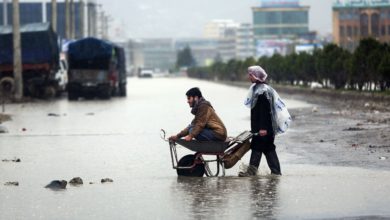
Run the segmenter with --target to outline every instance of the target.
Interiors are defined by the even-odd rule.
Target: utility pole
[[[100,31],[99,29],[100,36],[102,39],[106,39],[107,41],[104,30],[105,22],[105,15],[104,11],[100,11],[100,13],[98,13],[99,17],[100,29],[99,27]]]
[[[7,11],[8,13],[7,7],[8,3],[7,5],[7,0],[3,0],[3,25],[6,26],[8,25],[8,15]]]
[[[19,1],[17,0],[13,0],[13,68],[14,72],[15,88],[15,98],[18,102],[19,101],[23,98],[23,80],[22,74],[21,53],[21,43],[20,34],[19,5]]]
[[[56,0],[51,0],[51,20],[53,31],[56,32],[57,30],[57,5]]]
[[[85,29],[84,16],[85,12],[83,11],[85,10],[84,5],[85,7],[83,0],[80,0],[79,2],[80,18],[80,36],[78,37],[83,38],[85,36],[85,32],[84,27]]]
[[[70,38],[73,39],[75,38],[75,9],[74,0],[70,0]]]
[[[66,39],[70,39],[70,13],[69,0],[65,0],[65,37]]]

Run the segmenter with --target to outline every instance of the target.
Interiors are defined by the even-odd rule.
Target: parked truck
[[[59,68],[59,48],[57,35],[53,30],[50,23],[31,23],[20,26],[21,40],[21,56],[22,66],[23,92],[25,96],[29,96],[41,98],[48,98],[52,97],[60,92],[59,81],[56,75]],[[14,85],[13,48],[13,35],[12,26],[0,26],[0,84]]]
[[[68,59],[69,63],[68,78],[68,96],[69,100],[77,100],[79,97],[90,98],[97,96],[103,99],[109,99],[113,96],[117,95],[122,96],[126,96],[126,75],[125,56],[124,49],[108,41],[103,40],[91,37],[87,37],[76,41],[69,44],[68,49]]]

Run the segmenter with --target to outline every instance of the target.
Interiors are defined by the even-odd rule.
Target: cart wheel
[[[197,164],[191,169],[177,169],[177,174],[180,176],[184,176],[201,177],[204,175],[205,171],[205,167],[203,163],[201,164]],[[178,161],[178,166],[190,166],[194,164],[195,160],[195,155],[187,155],[183,157]]]

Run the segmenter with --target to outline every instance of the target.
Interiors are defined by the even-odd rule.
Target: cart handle
[[[170,140],[166,139],[166,133],[164,129],[161,129],[160,132],[160,136],[162,140],[163,138],[163,140],[168,142]]]

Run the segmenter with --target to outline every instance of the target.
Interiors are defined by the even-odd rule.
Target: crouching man
[[[170,137],[169,136],[169,140],[174,141],[184,137],[185,141],[189,141],[194,138],[200,141],[225,141],[227,137],[227,131],[225,126],[222,121],[218,116],[215,111],[210,102],[204,99],[201,92],[199,88],[195,87],[186,92],[187,102],[191,108],[191,112],[194,116],[194,118],[189,126],[185,128],[179,133]]]

